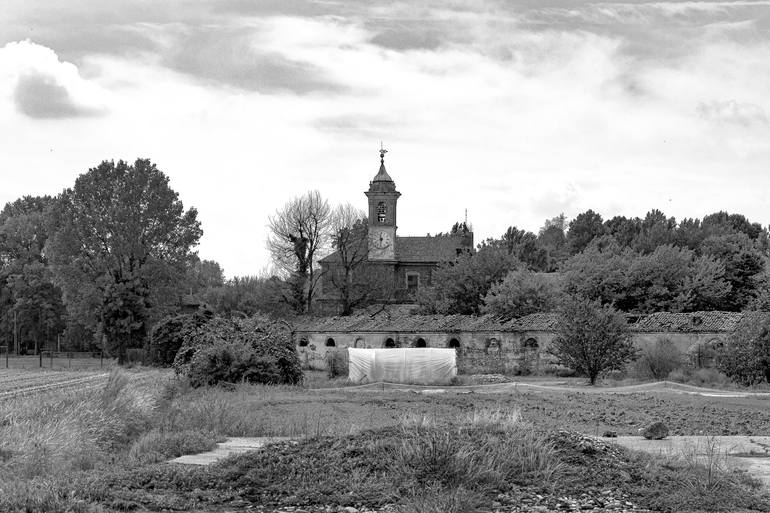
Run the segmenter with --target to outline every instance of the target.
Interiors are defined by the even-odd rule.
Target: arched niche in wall
[[[535,338],[531,337],[526,339],[523,343],[523,349],[526,351],[536,351],[540,348],[538,342]]]
[[[500,342],[496,337],[492,337],[487,340],[485,349],[487,354],[499,354],[501,351],[501,347]]]
[[[298,343],[299,347],[305,347],[309,345],[309,341],[306,337],[302,337],[299,341]]]
[[[397,347],[396,343],[394,339],[390,337],[389,337],[385,340],[384,344],[384,348],[395,348]]]
[[[452,337],[447,343],[447,347],[455,349],[456,352],[458,356],[461,355],[462,350],[462,346],[460,340],[457,338]]]
[[[415,341],[413,346],[416,348],[423,348],[427,347],[427,344],[424,338],[420,337]]]
[[[328,347],[335,347],[336,345],[336,343],[334,339],[330,337],[326,340],[325,346]]]
[[[361,348],[365,347],[365,342],[364,338],[360,337],[359,337],[355,340],[353,348]]]

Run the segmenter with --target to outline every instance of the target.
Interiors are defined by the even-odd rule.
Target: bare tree
[[[331,233],[333,247],[336,251],[336,259],[332,264],[329,281],[339,290],[342,304],[342,315],[349,315],[355,306],[366,300],[368,293],[357,291],[353,279],[354,271],[366,261],[368,252],[367,237],[368,230],[366,213],[362,210],[358,209],[348,203],[338,206],[333,212],[331,218]]]
[[[269,217],[269,232],[267,245],[276,266],[289,275],[296,311],[310,313],[316,285],[320,274],[315,267],[316,258],[321,255],[330,242],[329,231],[331,219],[331,209],[327,201],[323,199],[318,191],[310,191],[302,196],[296,197],[277,210],[274,216]]]

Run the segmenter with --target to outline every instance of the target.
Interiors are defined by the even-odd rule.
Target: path
[[[232,437],[221,443],[218,443],[214,450],[198,454],[186,455],[170,460],[169,463],[173,463],[195,465],[208,465],[229,456],[259,449],[271,443],[281,441],[290,440],[290,437]]]

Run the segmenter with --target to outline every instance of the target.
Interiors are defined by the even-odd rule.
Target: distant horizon
[[[0,26],[0,165],[3,179],[0,205],[26,195],[57,195],[80,175],[104,160],[150,158],[168,177],[186,208],[197,208],[204,232],[198,255],[219,262],[228,277],[255,275],[271,263],[265,244],[268,216],[293,197],[315,189],[333,205],[347,202],[364,209],[366,187],[378,170],[380,142],[389,150],[385,163],[402,196],[399,202],[399,234],[410,236],[446,232],[467,213],[478,242],[501,235],[509,225],[536,233],[546,220],[563,213],[570,219],[590,208],[606,219],[616,216],[641,217],[655,208],[680,221],[722,211],[744,215],[750,221],[769,226],[770,98],[765,90],[770,80],[770,1],[670,1],[634,3],[613,0],[598,2],[469,0],[381,5],[371,2],[266,2],[222,4],[213,0],[156,2],[79,0],[55,6],[41,0],[8,0]]]

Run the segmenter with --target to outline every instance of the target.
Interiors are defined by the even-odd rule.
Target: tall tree
[[[141,344],[148,331],[153,309],[176,299],[179,293],[178,286],[192,257],[192,249],[198,242],[202,233],[195,208],[185,210],[175,191],[169,187],[169,178],[147,159],[138,159],[134,163],[106,161],[78,177],[73,188],[65,190],[60,197],[58,215],[62,224],[47,246],[57,282],[62,286],[69,310],[80,313],[96,308],[90,312],[92,320],[96,320],[111,353],[123,364],[129,344]]]
[[[330,278],[326,281],[339,291],[342,308],[342,315],[349,315],[354,307],[365,301],[369,297],[370,289],[366,284],[354,281],[354,272],[363,267],[367,259],[368,249],[367,235],[368,229],[366,213],[348,203],[335,208],[331,215],[332,246],[336,252],[334,256],[335,260],[330,267]]]
[[[60,289],[54,285],[43,248],[54,225],[48,211],[55,201],[50,197],[33,197],[27,196],[6,205],[0,213],[0,329],[7,344],[18,339],[19,345],[32,344],[36,350],[51,342],[61,333],[66,323],[66,316]],[[26,348],[14,347],[16,351]]]
[[[310,313],[319,275],[315,267],[316,262],[328,245],[330,236],[331,209],[327,201],[323,199],[318,191],[310,191],[302,196],[296,197],[288,202],[269,218],[269,231],[267,245],[275,265],[288,275],[292,288],[295,308],[298,313]]]
[[[757,295],[758,279],[764,269],[764,257],[747,234],[741,232],[724,235],[710,236],[704,240],[701,246],[701,252],[717,259],[724,264],[726,281],[731,285],[730,293],[725,297],[720,309],[738,311],[744,308]]]
[[[605,233],[602,216],[590,209],[577,215],[569,224],[569,229],[566,235],[566,240],[570,251],[573,255],[582,251],[587,247],[594,238],[599,237]]]
[[[633,249],[642,253],[652,253],[659,246],[675,243],[675,231],[677,226],[675,218],[667,218],[664,213],[657,209],[653,209],[647,213],[645,217],[640,224],[640,230],[638,234],[631,243]]]
[[[566,241],[566,218],[563,213],[549,220],[548,219],[540,230],[538,236],[538,243],[547,253],[547,264],[544,270],[548,272],[555,271],[558,267],[568,256],[568,249]]]

